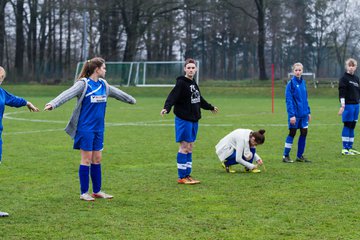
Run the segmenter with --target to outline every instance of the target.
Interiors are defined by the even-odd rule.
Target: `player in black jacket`
[[[176,142],[179,142],[179,149],[177,154],[178,182],[180,184],[196,184],[201,182],[191,177],[192,165],[192,152],[193,144],[196,139],[198,128],[198,121],[201,117],[201,109],[210,110],[214,113],[218,112],[218,108],[208,103],[201,95],[199,88],[194,79],[194,76],[197,70],[196,62],[192,59],[187,59],[184,66],[185,76],[181,76],[176,79],[176,85],[169,94],[163,108],[160,113],[161,115],[168,114],[171,110],[172,106],[174,106],[176,138]]]
[[[341,105],[339,110],[338,115],[342,116],[342,121],[344,125],[342,132],[342,142],[343,144],[342,155],[351,155],[360,154],[360,152],[354,149],[353,148],[354,139],[355,133],[354,129],[358,120],[359,110],[360,86],[359,77],[355,75],[355,73],[357,66],[357,60],[350,58],[346,60],[345,67],[346,71],[342,77],[339,82],[339,97]]]

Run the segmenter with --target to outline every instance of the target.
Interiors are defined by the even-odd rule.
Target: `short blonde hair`
[[[345,68],[347,69],[348,66],[353,66],[357,67],[357,61],[356,60],[352,58],[348,58],[345,62]]]
[[[303,70],[303,66],[302,63],[298,62],[294,64],[293,63],[292,70],[295,70],[296,67],[301,67]]]
[[[0,66],[0,81],[3,81],[4,80],[6,76],[6,72],[4,68]]]

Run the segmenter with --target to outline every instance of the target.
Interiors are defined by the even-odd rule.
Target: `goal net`
[[[117,86],[126,86],[149,87],[170,87],[175,85],[176,77],[184,74],[184,61],[145,61],[143,62],[106,62],[106,75],[105,79],[111,84]],[[75,79],[77,79],[80,72],[83,66],[83,62],[77,64]],[[198,84],[199,82],[199,61],[196,62],[198,69],[195,78]]]

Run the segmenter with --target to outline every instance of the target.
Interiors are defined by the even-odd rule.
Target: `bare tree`
[[[332,30],[331,34],[334,46],[334,48],[339,69],[343,70],[343,66],[347,57],[356,57],[356,48],[358,47],[360,35],[360,31],[358,27],[359,20],[358,13],[354,10],[359,8],[353,6],[354,3],[352,3],[348,0],[344,1],[338,0],[334,2],[334,7],[339,10],[333,18]]]
[[[256,21],[258,29],[258,40],[257,49],[259,69],[259,77],[262,81],[267,79],[265,62],[265,47],[266,37],[265,39],[266,33],[265,22],[266,0],[253,0],[254,5],[255,3],[256,11],[256,15],[253,14],[251,10],[247,8],[243,2],[239,2],[230,0],[225,0],[229,5],[231,7],[238,9],[247,15],[247,16]],[[242,5],[239,4],[243,3]]]
[[[17,76],[21,77],[23,73],[24,61],[23,62],[24,56],[25,45],[24,32],[24,0],[17,0],[16,3],[12,2],[13,8],[14,8],[16,23],[16,47],[15,60],[15,64],[16,76]]]
[[[120,4],[120,12],[126,35],[126,43],[123,60],[126,61],[132,61],[135,59],[136,51],[139,41],[145,32],[149,25],[155,18],[167,13],[177,10],[184,5],[180,2],[180,3],[168,0],[134,0],[130,2],[123,0],[118,0]]]
[[[2,0],[0,3],[0,65],[3,65],[4,63],[4,58],[5,40],[5,36],[6,38],[5,31],[5,7],[8,1],[9,0]]]

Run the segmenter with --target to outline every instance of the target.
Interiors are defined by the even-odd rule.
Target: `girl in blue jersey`
[[[32,104],[32,103],[20,97],[18,97],[9,93],[2,88],[0,87],[0,163],[1,165],[2,155],[2,139],[1,137],[3,129],[2,120],[5,108],[5,106],[16,107],[18,107],[27,106],[30,111],[33,112],[37,112],[40,110]],[[6,77],[6,72],[3,67],[0,66],[0,86]]]
[[[30,102],[20,97],[18,97],[9,93],[2,88],[0,87],[0,163],[1,165],[2,157],[2,137],[1,139],[3,128],[2,121],[5,108],[5,106],[18,107],[27,106],[30,111],[33,112],[37,112],[40,110],[36,107]],[[0,86],[6,77],[6,72],[3,67],[0,66]],[[6,212],[0,212],[0,217],[6,217],[10,215]]]
[[[345,67],[346,71],[340,80],[338,89],[341,106],[339,110],[338,115],[342,116],[343,127],[342,134],[342,143],[343,147],[342,151],[342,155],[355,155],[360,154],[360,152],[354,149],[353,148],[354,139],[355,133],[355,127],[358,120],[359,112],[360,86],[359,77],[354,74],[357,68],[357,60],[350,58],[345,61]]]
[[[303,65],[300,63],[295,63],[293,66],[294,77],[287,84],[285,93],[286,99],[286,103],[288,118],[288,123],[289,133],[286,139],[285,144],[283,156],[283,162],[287,163],[291,163],[295,162],[290,158],[290,153],[296,133],[297,129],[300,129],[300,136],[298,141],[298,145],[296,161],[309,163],[311,161],[305,158],[303,155],[305,148],[308,129],[308,125],[311,120],[310,109],[308,102],[307,90],[305,81],[302,77],[303,69]]]
[[[73,149],[80,149],[81,156],[81,160],[79,168],[80,190],[81,190],[80,199],[87,201],[93,201],[97,198],[112,198],[114,197],[101,191],[102,181],[101,165],[104,133],[104,123],[106,106],[108,97],[112,97],[118,100],[135,105],[136,100],[131,96],[120,90],[108,84],[104,79],[106,71],[106,67],[104,59],[96,57],[85,62],[81,72],[79,78],[72,87],[62,93],[54,99],[45,105],[45,110],[52,110],[60,106],[74,97],[78,98],[77,104],[69,122],[65,130],[74,140]],[[88,194],[90,176],[92,181],[93,191],[92,195]]]
[[[201,113],[200,108],[210,110],[214,113],[218,112],[218,108],[210,104],[201,96],[199,88],[194,78],[197,69],[195,60],[191,59],[187,59],[184,66],[185,76],[181,76],[176,79],[176,85],[169,94],[163,108],[160,113],[163,116],[171,111],[172,106],[174,106],[176,140],[179,144],[179,149],[177,155],[178,181],[179,184],[196,184],[201,182],[191,177],[192,165],[192,153],[193,145],[196,139],[198,128],[198,121],[201,117]]]

